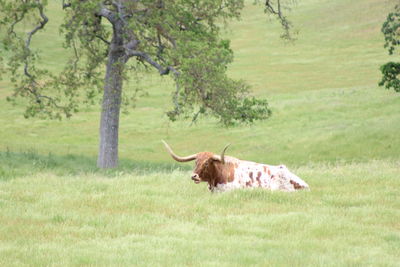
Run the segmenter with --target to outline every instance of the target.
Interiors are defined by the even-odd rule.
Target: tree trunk
[[[124,53],[118,48],[118,44],[114,43],[111,44],[106,70],[103,99],[102,106],[100,128],[100,138],[99,151],[97,165],[100,168],[113,168],[118,166],[118,141],[119,119],[122,87],[123,77],[122,78],[124,66],[126,62],[124,59]]]

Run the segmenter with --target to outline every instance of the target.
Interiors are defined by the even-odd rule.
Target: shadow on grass
[[[59,175],[81,175],[87,173],[97,173],[105,176],[112,177],[120,176],[123,173],[148,174],[158,172],[169,172],[177,169],[182,170],[189,170],[191,166],[184,166],[172,163],[160,163],[133,161],[126,159],[121,159],[118,168],[104,170],[96,167],[96,158],[79,155],[67,154],[69,155],[58,155],[51,153],[44,155],[40,154],[33,150],[29,150],[25,152],[0,151],[0,180],[8,180],[18,177],[32,175],[41,172],[50,172]]]

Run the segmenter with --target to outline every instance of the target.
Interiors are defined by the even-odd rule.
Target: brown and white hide
[[[233,189],[246,188],[262,188],[274,191],[280,191],[291,192],[302,189],[309,189],[308,184],[287,169],[286,165],[280,165],[276,166],[241,160],[228,156],[224,156],[226,147],[220,156],[210,152],[202,152],[184,157],[177,156],[168,145],[163,141],[167,150],[174,159],[180,162],[195,160],[195,167],[191,179],[197,184],[201,182],[207,182],[211,192],[225,192]]]

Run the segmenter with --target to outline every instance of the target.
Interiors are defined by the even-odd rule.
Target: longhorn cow
[[[168,152],[175,161],[182,162],[186,162],[195,160],[195,167],[191,178],[197,185],[201,182],[207,182],[210,192],[222,192],[240,188],[255,188],[259,187],[274,191],[276,190],[290,192],[302,189],[309,189],[308,184],[287,169],[286,165],[280,165],[276,166],[241,160],[228,156],[224,156],[229,144],[225,147],[220,155],[215,154],[211,152],[201,152],[187,156],[182,157],[175,154],[168,144],[162,140]]]

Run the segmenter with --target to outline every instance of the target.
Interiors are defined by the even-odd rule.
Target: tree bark
[[[106,67],[106,71],[101,115],[100,128],[100,134],[99,151],[97,165],[100,168],[113,168],[118,166],[118,141],[119,119],[120,111],[123,76],[123,71],[126,60],[124,57],[124,51],[122,51],[120,43],[114,38],[109,50],[108,61]]]

